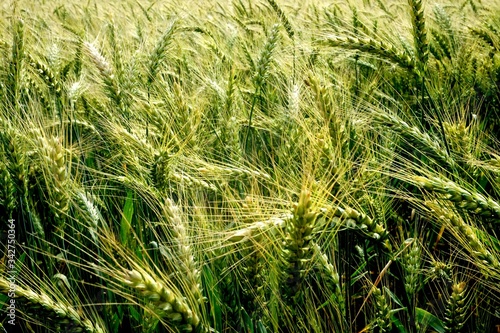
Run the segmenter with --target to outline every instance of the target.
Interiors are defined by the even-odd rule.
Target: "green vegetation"
[[[500,22],[500,4],[490,0],[407,0],[296,1],[284,0],[171,1],[134,0],[118,1],[6,0],[0,4],[0,199],[2,257],[0,268],[1,323],[7,332],[145,332],[400,332],[493,332],[500,324]],[[9,322],[10,300],[15,300],[15,328]],[[15,253],[7,249],[15,233]]]

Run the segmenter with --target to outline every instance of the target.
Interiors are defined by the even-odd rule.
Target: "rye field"
[[[0,10],[0,332],[137,333],[186,332],[215,333],[377,332],[416,333],[500,332],[500,2],[492,0],[229,0],[225,1],[135,0],[2,0]]]

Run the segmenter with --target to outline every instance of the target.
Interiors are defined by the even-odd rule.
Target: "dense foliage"
[[[435,1],[411,0],[292,1],[288,0],[170,1],[133,0],[119,1],[5,0],[0,5],[0,203],[2,255],[0,281],[2,324],[7,332],[179,332],[494,332],[500,323],[500,149],[500,5],[492,0]],[[15,327],[10,324],[12,299],[15,303]]]

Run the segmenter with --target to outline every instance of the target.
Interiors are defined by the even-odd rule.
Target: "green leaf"
[[[10,298],[6,295],[2,294],[0,294],[0,310],[3,310],[4,306],[6,306],[9,301]]]
[[[130,317],[134,319],[137,323],[142,323],[142,318],[143,320],[141,313],[138,311],[133,307],[129,307],[128,309],[130,314]]]
[[[26,252],[24,252],[20,255],[19,259],[16,260],[15,267],[15,271],[14,275],[17,279],[17,277],[22,268],[22,266],[25,260],[26,256]]]
[[[131,226],[132,219],[134,211],[133,198],[133,192],[128,190],[127,194],[127,198],[126,198],[122,213],[122,217],[120,227],[120,236],[121,242],[125,245],[127,245],[129,237]]]
[[[384,287],[383,288],[384,290],[390,297],[395,303],[401,307],[405,307],[404,306],[397,296],[388,289],[390,288]]]
[[[221,305],[220,293],[218,291],[217,284],[218,282],[211,269],[206,266],[202,268],[203,272],[201,276],[203,281],[203,285],[208,287],[205,290],[207,295],[208,301],[207,303],[210,307],[210,312],[212,319],[215,324],[215,329],[217,330],[222,329],[223,325],[222,319],[223,317]]]
[[[242,313],[242,317],[243,323],[245,330],[245,332],[254,333],[254,327],[252,319],[248,314],[244,308],[241,308]]]
[[[397,328],[398,332],[403,333],[407,333],[407,331],[403,324],[398,318],[391,314],[391,320],[395,327]]]
[[[416,320],[420,325],[425,326],[431,326],[436,332],[441,333],[445,333],[445,330],[444,325],[441,320],[434,315],[427,311],[421,308],[416,307]]]
[[[261,320],[259,319],[256,324],[256,330],[255,328],[256,333],[267,333],[267,331]]]

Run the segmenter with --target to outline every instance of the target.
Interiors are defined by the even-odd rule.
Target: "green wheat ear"
[[[452,285],[452,292],[447,302],[446,312],[445,317],[445,323],[444,328],[447,333],[457,333],[461,332],[466,320],[467,316],[468,303],[466,297],[466,288],[467,286],[465,282],[461,282]]]
[[[155,46],[155,47],[150,56],[148,64],[148,75],[147,80],[149,89],[151,89],[152,84],[155,82],[161,65],[164,61],[166,57],[166,51],[168,47],[172,41],[172,37],[175,31],[176,21],[172,21],[163,34]]]
[[[40,61],[34,59],[31,55],[27,55],[27,59],[30,65],[39,76],[45,83],[49,89],[56,97],[60,97],[61,92],[63,88],[61,83],[53,72],[47,65]]]
[[[454,182],[437,177],[430,177],[414,176],[413,179],[417,185],[418,185],[429,191],[441,194],[443,198],[452,202],[455,204],[457,208],[463,209],[475,214],[487,217],[493,217],[498,219],[500,216],[500,204],[492,198],[476,192],[472,190],[468,190],[463,188]]]
[[[69,209],[69,201],[67,169],[65,153],[61,139],[56,137],[54,137],[47,139],[40,139],[42,148],[44,152],[46,161],[48,162],[48,167],[54,181],[48,184],[48,191],[56,224],[56,232],[59,236],[64,237],[64,232],[66,219],[66,215]]]
[[[166,318],[173,326],[183,330],[191,332],[197,330],[200,323],[200,319],[196,313],[192,311],[188,305],[181,296],[177,295],[176,293],[161,282],[156,280],[150,275],[144,271],[140,272],[136,270],[132,270],[124,273],[122,277],[122,282],[134,289],[152,304],[162,317]]]
[[[427,35],[425,26],[425,22],[424,13],[422,5],[422,0],[408,0],[411,9],[411,13],[412,21],[414,42],[415,46],[416,54],[417,67],[421,69],[425,68],[428,58],[429,48],[427,40]]]
[[[184,276],[189,287],[191,294],[201,307],[204,303],[204,298],[202,294],[200,275],[200,270],[193,254],[190,242],[191,240],[186,229],[186,223],[181,217],[179,207],[170,199],[165,199],[164,212],[171,225],[171,232],[173,237],[172,244],[176,247],[178,257],[181,263],[181,267],[179,267],[179,273]]]
[[[457,168],[457,163],[444,147],[443,148],[438,139],[433,135],[427,132],[424,132],[416,126],[412,126],[400,118],[396,115],[392,115],[388,113],[381,112],[373,116],[377,122],[379,122],[398,134],[401,138],[405,139],[408,144],[417,148],[427,154],[427,156],[437,161],[444,168],[454,170]]]
[[[247,129],[244,142],[245,142],[245,147],[247,147],[249,135],[251,130],[253,114],[256,102],[259,97],[266,79],[267,79],[274,52],[279,40],[279,24],[274,24],[270,32],[264,48],[261,53],[258,61],[256,67],[256,71],[254,75],[253,80],[255,88],[255,92],[253,98],[250,113],[248,118],[248,122]]]
[[[331,283],[333,291],[333,298],[339,311],[340,320],[346,322],[346,312],[344,291],[341,284],[339,274],[337,269],[330,263],[326,254],[322,252],[321,248],[318,244],[314,243],[312,246],[313,249],[317,258],[317,265],[320,272],[326,276],[328,282]]]
[[[273,57],[274,51],[276,47],[279,40],[279,24],[274,24],[269,34],[269,35],[263,50],[262,51],[256,66],[256,72],[254,76],[254,83],[256,90],[261,89],[268,75],[268,73]]]
[[[17,206],[16,189],[10,174],[5,163],[2,160],[0,163],[0,182],[4,185],[0,190],[0,205],[3,206],[7,213],[8,218],[12,218],[12,215]]]
[[[330,1],[246,0],[190,2],[133,0],[117,4],[112,1],[58,1],[2,0],[14,8],[0,7],[0,214],[16,219],[16,257],[12,260],[6,245],[10,222],[0,232],[0,308],[5,310],[9,297],[9,266],[20,267],[15,296],[20,326],[28,332],[113,333],[130,330],[140,333],[189,332],[203,333],[402,332],[488,332],[494,328],[499,300],[500,249],[497,231],[500,221],[500,158],[499,145],[500,15],[493,1],[482,1],[489,12],[472,13],[481,0],[443,0],[439,6],[424,0],[390,1],[376,0]]]
[[[294,39],[295,32],[288,18],[284,12],[280,7],[275,0],[267,0],[280,19],[290,39]]]
[[[469,250],[472,257],[476,259],[479,267],[483,269],[483,273],[487,278],[492,273],[494,274],[500,271],[500,263],[497,257],[487,248],[483,242],[477,235],[477,231],[475,227],[465,223],[461,216],[458,215],[444,207],[434,202],[428,201],[424,203],[438,218],[442,222],[449,224],[458,235],[465,240],[467,247],[466,249]]]
[[[303,282],[306,277],[309,265],[314,253],[312,246],[312,234],[314,230],[316,220],[318,216],[318,212],[312,209],[310,197],[311,195],[308,190],[303,190],[300,195],[299,201],[295,206],[293,210],[293,219],[289,220],[286,226],[286,234],[284,244],[283,256],[285,261],[284,275],[283,294],[285,301],[289,304],[295,306],[301,303],[301,297],[304,291],[304,287]]]
[[[13,32],[12,51],[11,59],[9,65],[9,71],[7,85],[8,92],[7,97],[10,101],[12,106],[17,106],[19,102],[20,93],[22,85],[22,77],[23,65],[25,56],[24,43],[24,22],[21,20],[17,20],[14,24],[13,28]]]
[[[328,38],[324,43],[327,45],[334,47],[338,47],[350,50],[355,50],[360,51],[369,55],[372,55],[384,61],[390,62],[410,71],[413,71],[415,67],[415,63],[411,56],[404,52],[399,51],[393,46],[381,41],[375,40],[371,38],[338,37]]]
[[[71,306],[65,302],[61,301],[55,301],[48,295],[44,293],[38,293],[29,288],[20,286],[16,286],[15,295],[16,304],[22,306],[22,311],[32,319],[36,319],[47,326],[47,321],[52,324],[54,329],[61,331],[72,333],[78,333],[82,332],[91,333],[105,333],[98,323],[92,323],[89,319],[85,318]],[[4,295],[8,295],[10,291],[10,282],[4,278],[0,276],[0,292]]]
[[[115,71],[104,56],[99,50],[93,43],[85,42],[84,44],[87,52],[95,66],[96,66],[101,76],[104,83],[104,91],[119,110],[123,110],[123,93],[120,88],[119,82],[115,76]]]
[[[419,288],[419,284],[420,266],[422,260],[421,255],[421,249],[418,242],[413,242],[407,253],[404,255],[403,264],[405,271],[405,288],[410,300],[414,297]]]
[[[392,327],[391,315],[391,311],[390,304],[388,304],[387,297],[382,292],[379,288],[375,287],[372,294],[374,298],[374,302],[375,312],[376,317],[374,321],[373,328],[378,328],[380,332],[390,332]]]

